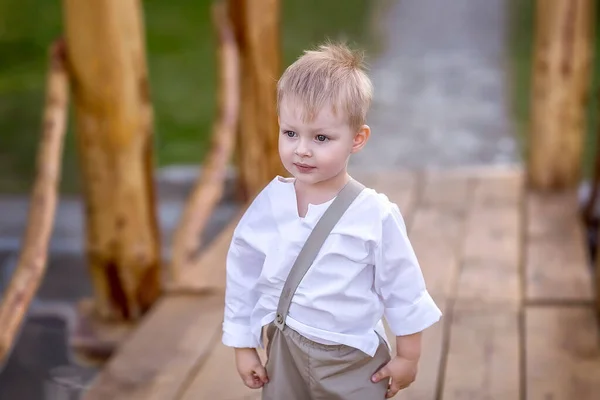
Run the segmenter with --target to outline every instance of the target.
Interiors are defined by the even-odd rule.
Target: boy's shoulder
[[[268,217],[271,209],[270,198],[270,194],[273,190],[274,185],[277,181],[277,176],[267,184],[263,189],[259,191],[249,203],[247,207],[243,212],[240,219],[237,224],[236,231],[240,231],[244,228],[250,227],[254,229],[260,227],[265,222],[265,218]]]
[[[277,175],[263,187],[263,189],[259,191],[250,204],[250,209],[252,209],[266,205],[265,202],[270,202],[273,197],[277,198],[287,191],[283,190],[288,186],[293,184],[293,179],[284,177]]]
[[[282,183],[288,183],[292,182],[290,178],[285,178],[280,176],[276,176],[263,187],[255,196],[250,203],[250,207],[254,207],[258,206],[262,202],[266,200],[273,191],[277,190]]]
[[[290,178],[276,176],[263,187],[254,197],[249,203],[238,225],[241,225],[251,223],[259,223],[266,222],[266,219],[271,218],[274,209],[278,209],[280,208],[275,206],[282,201],[284,201],[283,197],[289,196],[291,186],[294,181]]]
[[[376,217],[380,220],[385,219],[395,214],[401,214],[398,205],[391,200],[385,193],[379,192],[374,189],[366,186],[361,195],[356,200],[355,210],[358,212],[370,214],[374,217]]]

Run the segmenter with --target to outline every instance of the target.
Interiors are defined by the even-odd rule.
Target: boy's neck
[[[295,188],[299,198],[301,198],[310,203],[314,204],[318,204],[326,202],[334,198],[351,178],[345,168],[341,173],[325,181],[314,184],[308,184],[298,180],[295,181]]]

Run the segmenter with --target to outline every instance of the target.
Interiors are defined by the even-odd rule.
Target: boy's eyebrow
[[[331,127],[319,127],[321,128],[316,128],[311,130],[311,133],[316,134],[325,133],[323,132],[330,133],[335,133],[335,128]]]
[[[283,121],[280,121],[281,128],[289,128],[291,130],[298,130],[295,127],[290,124]]]
[[[320,127],[312,129],[310,131],[311,134],[319,134],[325,132],[332,133],[335,131],[334,128],[330,127]],[[292,125],[284,121],[280,121],[280,128],[283,129],[287,129],[295,131],[299,130],[298,129]]]

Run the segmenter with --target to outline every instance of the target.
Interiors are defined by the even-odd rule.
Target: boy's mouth
[[[294,163],[294,166],[301,172],[309,172],[315,169],[315,167],[313,166],[308,165],[299,163]]]

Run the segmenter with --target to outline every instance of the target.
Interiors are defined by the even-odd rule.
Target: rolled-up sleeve
[[[260,217],[250,214],[256,211],[256,204],[249,208],[234,231],[226,260],[226,280],[225,305],[222,341],[226,346],[240,348],[253,348],[260,347],[260,343],[251,332],[251,315],[259,295],[255,289],[264,262],[265,256],[257,244],[260,240],[260,231],[252,221],[258,222],[255,217]]]
[[[384,304],[384,315],[393,333],[397,336],[403,336],[413,334],[422,331],[436,322],[441,318],[442,313],[426,289],[425,281],[413,248],[408,238],[404,221],[397,206],[392,203],[382,215],[382,228],[380,242],[377,246],[375,272],[375,289],[382,299]]]

